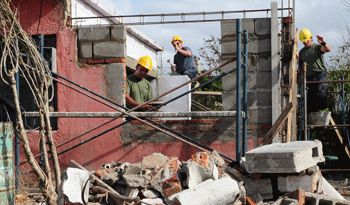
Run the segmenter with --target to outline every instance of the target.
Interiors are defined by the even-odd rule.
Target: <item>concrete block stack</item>
[[[111,63],[115,61],[122,61],[123,57],[125,60],[126,52],[126,30],[124,26],[92,26],[90,27],[80,27],[77,29],[78,37],[78,50],[80,62],[85,62],[89,64],[102,63]]]
[[[247,192],[247,196],[256,197],[258,193],[264,200],[276,200],[277,197],[285,197],[274,202],[274,204],[324,204],[322,201],[324,197],[328,198],[330,202],[325,204],[336,204],[341,203],[349,204],[323,177],[316,163],[325,161],[322,151],[322,142],[317,141],[301,141],[285,143],[276,143],[257,148],[246,153],[245,166],[247,172],[252,176],[259,176],[254,179],[247,179],[245,186]],[[295,199],[298,201],[285,201],[285,198]],[[303,200],[307,202],[302,203]]]

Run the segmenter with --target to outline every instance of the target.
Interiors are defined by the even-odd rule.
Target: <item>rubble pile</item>
[[[72,166],[62,174],[62,183],[60,190],[58,204],[85,204],[96,205],[100,204],[123,205],[159,205],[163,204],[178,205],[246,204],[250,205],[261,204],[272,204],[276,205],[285,204],[333,204],[342,205],[349,204],[322,176],[316,163],[324,161],[322,154],[322,144],[318,141],[309,141],[307,142],[276,143],[258,148],[246,153],[246,160],[241,162],[237,169],[225,165],[224,161],[217,152],[210,153],[202,152],[196,153],[187,161],[180,162],[177,157],[169,157],[159,153],[154,153],[143,158],[142,162],[131,164],[127,162],[113,162],[103,165],[103,168],[91,173],[73,161]]]

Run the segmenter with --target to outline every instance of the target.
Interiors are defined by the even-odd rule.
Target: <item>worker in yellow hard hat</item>
[[[300,40],[305,46],[300,50],[299,55],[299,70],[303,71],[303,63],[306,62],[307,66],[306,75],[307,81],[328,81],[327,72],[327,68],[325,67],[323,54],[331,51],[330,47],[325,41],[323,37],[319,35],[315,35],[319,44],[314,43],[311,32],[307,29],[302,29],[299,35]],[[319,110],[323,110],[327,108],[327,101],[328,83],[314,83],[308,85],[308,94],[307,98],[308,100],[307,105],[308,112],[318,112]]]
[[[177,52],[174,57],[174,64],[176,64],[176,66],[171,66],[172,71],[173,71],[171,75],[186,75],[191,79],[197,77],[197,68],[194,57],[190,48],[182,45],[183,44],[183,40],[178,36],[174,36],[171,41],[171,43]],[[191,87],[198,86],[198,82],[193,82]]]
[[[142,56],[144,57],[140,57],[138,61],[137,60],[136,70],[134,74],[128,76],[126,82],[126,98],[125,96],[126,103],[128,108],[132,108],[138,106],[151,99],[154,97],[152,88],[148,80],[146,79],[145,78],[149,71],[152,70],[152,59],[148,56]],[[149,105],[144,105],[139,108],[139,110],[145,111],[149,110],[153,108],[153,106]]]

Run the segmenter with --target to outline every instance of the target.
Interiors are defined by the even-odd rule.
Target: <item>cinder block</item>
[[[124,89],[123,85],[125,81],[124,78],[125,75],[124,70],[125,69],[122,63],[112,63],[107,66],[105,70],[105,77],[107,85],[107,90],[108,96],[109,96],[119,103],[124,104],[125,99],[124,98]]]
[[[271,57],[265,58],[260,57],[258,63],[257,68],[258,66],[258,72],[271,72]]]
[[[331,197],[321,194],[313,193],[309,192],[305,192],[305,204],[320,205],[349,205],[350,203],[349,201],[345,200],[341,200],[335,199]]]
[[[258,106],[261,107],[271,107],[272,105],[272,100],[271,91],[259,91],[257,92],[258,102]]]
[[[97,42],[93,43],[93,58],[96,59],[114,58],[117,57],[125,57],[126,53],[126,50],[125,43],[120,43],[115,41],[111,41],[109,42]]]
[[[232,54],[236,53],[237,47],[237,45],[236,40],[235,40],[232,38],[226,38],[225,41],[222,41],[221,46],[222,55],[223,54]]]
[[[174,203],[176,203],[179,205],[201,205],[224,204],[230,204],[235,201],[237,196],[240,192],[238,184],[235,180],[228,176],[227,176],[214,181],[211,179],[206,181],[200,184],[193,189],[187,189],[175,195],[174,199]]]
[[[285,143],[276,143],[260,147],[247,152],[246,155],[246,166],[247,172],[252,173],[298,173],[321,162],[325,161],[322,151],[322,143],[317,140],[315,141],[300,141]]]
[[[80,42],[79,45],[79,54],[80,58],[87,59],[91,59],[93,56],[92,46],[92,42]]]
[[[221,24],[221,35],[224,36],[236,35],[236,20],[231,20],[233,21],[222,21]],[[252,19],[243,19],[242,22],[242,35],[244,30],[248,30],[249,33],[254,33],[255,26],[254,21],[256,20]]]
[[[95,27],[80,27],[77,29],[78,35],[78,41],[81,42],[98,42],[109,41],[110,29],[109,27],[93,26]]]
[[[261,19],[256,19],[255,24],[255,34],[258,35],[266,35],[271,33],[271,19],[269,18],[259,18]]]
[[[124,42],[126,42],[126,33],[127,35],[126,31],[125,26],[115,26],[111,28],[111,41],[115,41],[123,43]]]
[[[318,171],[311,175],[297,176],[292,176],[292,175],[284,177],[280,176],[278,178],[278,188],[280,192],[285,192],[283,193],[291,192],[297,189],[302,189],[306,191],[313,192],[317,190],[317,185],[322,176],[321,171]]]
[[[298,201],[294,199],[284,198],[279,198],[279,199],[271,204],[272,205],[299,205],[299,202]]]
[[[244,184],[246,189],[246,192],[247,196],[254,196],[257,194],[262,195],[260,196],[264,199],[269,199],[273,198],[273,192],[271,183],[271,179],[255,179],[247,178]]]
[[[248,52],[251,54],[257,54],[267,52],[271,52],[271,39],[269,38],[265,38],[263,39],[254,39],[249,41],[248,46]]]
[[[256,77],[257,78],[256,81],[256,88],[262,89],[266,89],[270,90],[272,85],[271,84],[271,73],[258,73]]]

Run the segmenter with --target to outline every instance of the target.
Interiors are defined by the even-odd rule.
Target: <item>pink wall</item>
[[[19,11],[19,19],[24,29],[31,35],[42,34],[47,35],[52,34],[56,34],[57,38],[57,66],[59,74],[101,95],[106,96],[107,88],[104,75],[105,65],[99,65],[88,67],[79,67],[77,63],[76,46],[76,34],[74,30],[65,26],[63,18],[64,17],[63,10],[56,0],[44,0],[43,2],[39,30],[38,28],[40,12],[40,6],[41,0],[13,0],[12,2]],[[65,169],[70,163],[71,158],[91,170],[99,168],[104,164],[113,161],[118,161],[134,163],[141,161],[143,157],[158,151],[168,156],[176,156],[183,160],[188,160],[192,154],[200,150],[176,141],[156,143],[136,142],[122,144],[119,128],[60,156],[61,169]],[[57,87],[58,109],[59,112],[75,112],[112,111],[114,110],[60,84]],[[60,118],[58,121],[58,131],[53,132],[56,145],[73,138],[86,131],[110,119],[90,118]],[[214,141],[209,146],[235,159],[235,141],[222,143]],[[112,127],[123,121],[119,119],[97,130],[68,144],[58,148],[58,152],[74,145]],[[38,132],[31,132],[29,136],[33,153],[38,154]],[[21,163],[21,171],[27,171],[29,164]],[[247,148],[252,149],[255,145],[255,140],[250,140]],[[21,162],[26,161],[22,149],[21,158]]]

